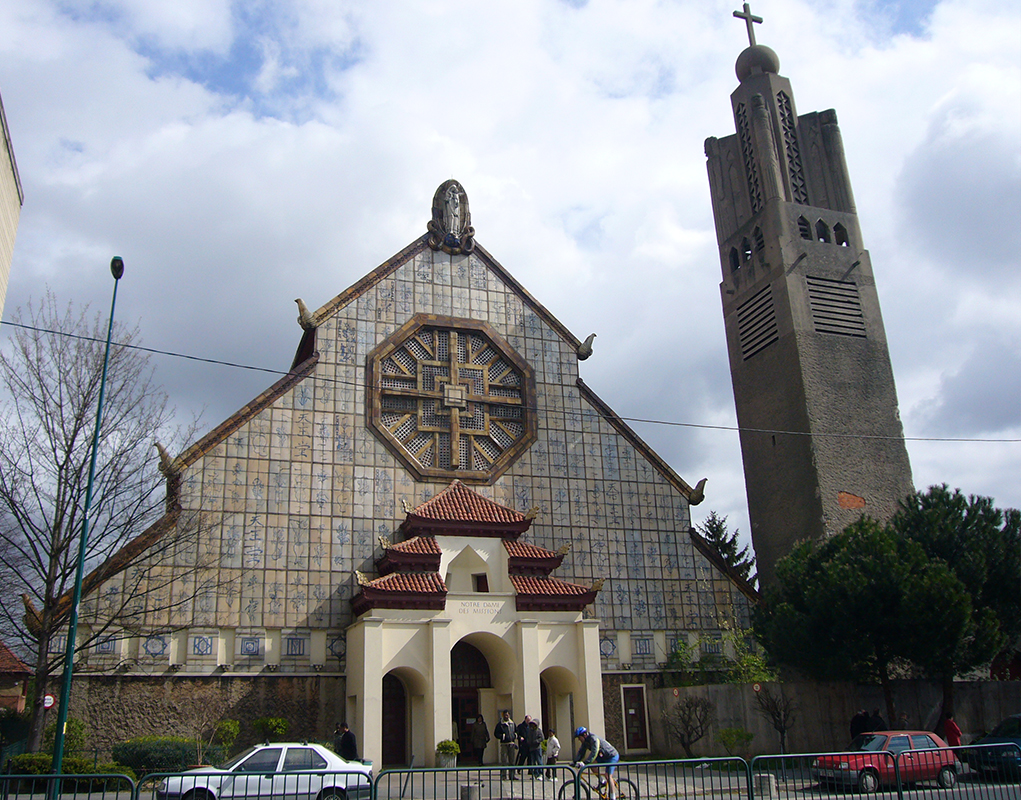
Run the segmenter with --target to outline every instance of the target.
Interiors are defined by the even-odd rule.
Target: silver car
[[[330,750],[317,744],[289,743],[267,743],[250,748],[219,767],[203,767],[164,778],[157,787],[156,800],[285,800],[345,800],[370,796],[372,782],[371,766],[358,762],[348,762]]]

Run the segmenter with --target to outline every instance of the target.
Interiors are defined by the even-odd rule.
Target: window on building
[[[849,247],[849,237],[846,229],[842,224],[838,223],[834,225],[833,231],[835,243],[841,246]]]
[[[489,593],[488,576],[484,573],[472,574],[473,587],[473,591],[479,593]]]
[[[801,216],[798,220],[798,227],[801,238],[810,241],[813,239],[811,227],[810,223],[805,217]]]
[[[300,637],[288,637],[286,641],[286,656],[303,656],[305,653],[305,639]]]

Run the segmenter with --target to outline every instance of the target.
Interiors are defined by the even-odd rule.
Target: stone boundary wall
[[[648,692],[649,722],[653,750],[657,757],[685,758],[680,744],[669,738],[664,722],[664,712],[680,699],[690,695],[709,697],[716,704],[716,721],[712,731],[692,749],[697,756],[724,757],[729,754],[714,738],[721,728],[741,728],[754,734],[748,753],[735,755],[775,754],[779,752],[779,737],[768,720],[758,711],[753,684],[723,684],[716,685],[654,689]],[[787,753],[843,750],[849,741],[849,722],[857,710],[878,708],[885,720],[887,713],[881,687],[845,683],[793,682],[783,684],[784,692],[795,699],[798,706],[793,726],[788,733]],[[955,719],[961,727],[965,744],[977,739],[1008,715],[1021,712],[1021,681],[974,681],[955,683]],[[935,730],[941,712],[942,688],[940,682],[898,681],[893,684],[897,713],[907,711],[909,728]],[[778,693],[780,684],[764,683],[762,687]],[[897,723],[886,720],[891,728]]]
[[[259,739],[251,723],[261,717],[281,717],[289,721],[287,740],[331,741],[335,723],[344,720],[345,698],[345,678],[338,676],[275,674],[204,676],[166,674],[155,676],[75,676],[69,715],[85,722],[89,748],[107,754],[116,743],[139,736],[174,735],[208,740],[220,719],[235,719],[241,724],[235,750],[254,743]],[[48,724],[57,718],[54,710]]]
[[[108,754],[115,743],[142,735],[202,736],[207,739],[219,719],[236,719],[242,726],[235,747],[239,749],[258,740],[251,722],[262,716],[282,717],[290,723],[287,739],[330,741],[335,723],[344,719],[345,677],[279,674],[204,676],[166,674],[161,676],[75,676],[70,715],[85,722],[89,748]],[[693,747],[696,755],[712,757],[728,755],[714,739],[719,728],[737,727],[754,733],[748,756],[779,752],[778,735],[757,709],[753,685],[727,684],[676,688],[653,688],[659,675],[622,673],[602,676],[608,740],[622,745],[619,684],[646,682],[650,735],[654,758],[684,758],[682,747],[668,738],[663,720],[665,710],[687,695],[707,696],[716,704],[716,721],[712,732]],[[792,682],[784,684],[784,691],[798,702],[794,725],[788,735],[788,752],[817,752],[838,750],[847,745],[849,720],[859,708],[878,709],[886,716],[881,687],[843,683]],[[1021,681],[978,681],[955,683],[956,718],[968,743],[992,728],[1006,715],[1021,712]],[[930,730],[937,726],[943,691],[937,682],[895,681],[894,694],[898,709],[908,712],[910,726]],[[779,684],[761,684],[776,692]]]

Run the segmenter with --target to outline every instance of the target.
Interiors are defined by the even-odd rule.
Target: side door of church
[[[622,698],[622,707],[624,720],[625,752],[644,751],[649,750],[649,739],[647,722],[645,685],[621,686]]]

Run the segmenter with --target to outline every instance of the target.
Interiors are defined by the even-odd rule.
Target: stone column
[[[514,703],[516,711],[515,723],[519,723],[525,713],[537,718],[541,712],[541,704],[538,620],[519,620],[516,624],[518,632],[518,672],[515,687]]]
[[[605,731],[602,692],[602,685],[599,652],[599,620],[589,619],[576,622],[579,643],[578,654],[578,675],[580,687],[580,696],[575,705],[576,722],[601,733]]]
[[[430,686],[427,692],[427,698],[431,696],[431,704],[427,701],[427,717],[425,724],[427,728],[425,762],[425,766],[435,766],[435,747],[439,741],[452,738],[452,711],[450,657],[451,648],[450,637],[450,619],[434,619],[429,621],[430,647]]]

